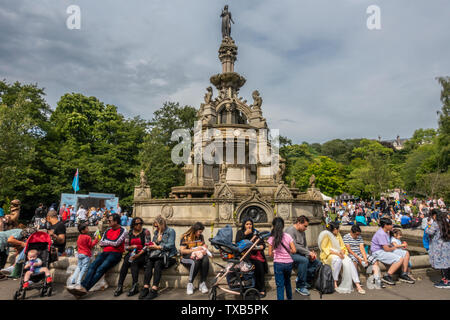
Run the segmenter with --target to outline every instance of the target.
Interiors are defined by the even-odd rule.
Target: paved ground
[[[322,300],[450,300],[450,289],[438,289],[433,287],[433,283],[439,279],[439,274],[429,270],[414,274],[418,281],[413,285],[399,282],[394,286],[390,286],[381,290],[366,290],[366,295],[362,295],[355,292],[348,294],[340,294],[336,293],[329,295],[324,295]],[[201,294],[197,289],[192,296],[187,296],[184,289],[162,289],[156,300],[207,300],[209,295]],[[76,300],[73,296],[65,290],[63,284],[56,284],[54,288],[54,292],[52,297],[41,298],[38,291],[34,290],[27,292],[27,300],[44,300],[48,299],[69,300]],[[114,287],[106,289],[106,290],[88,294],[82,300],[138,300],[137,295],[133,297],[127,297],[126,292],[118,297],[113,297]],[[0,281],[0,300],[11,300],[20,282],[16,280],[9,279]],[[320,300],[318,291],[312,290],[310,297],[304,297],[294,292],[294,300]],[[274,288],[268,292],[266,299],[276,300],[276,293]],[[220,294],[218,298],[222,299],[230,300],[237,299],[232,296]]]

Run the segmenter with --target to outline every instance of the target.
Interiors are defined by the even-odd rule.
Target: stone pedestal
[[[151,188],[148,186],[142,187],[144,186],[135,186],[134,195],[134,199],[136,200],[151,199]]]

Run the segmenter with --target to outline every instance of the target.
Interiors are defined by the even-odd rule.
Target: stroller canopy
[[[52,243],[52,241],[50,235],[47,233],[42,231],[38,231],[32,234],[31,234],[26,243],[25,252],[29,252],[28,251],[29,244],[46,243],[48,246],[48,251],[50,251]]]

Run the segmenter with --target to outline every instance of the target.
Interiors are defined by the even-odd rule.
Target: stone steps
[[[161,283],[161,287],[182,288],[186,288],[188,282],[189,270],[180,264],[179,265],[175,265],[168,269],[163,271]],[[64,257],[53,264],[52,273],[53,273],[54,281],[58,283],[65,283],[70,275],[66,271],[69,265],[76,265],[78,260],[74,257]],[[416,273],[417,272],[430,267],[428,255],[423,255],[419,256],[414,256],[411,258],[411,262]],[[116,286],[119,276],[119,272],[122,262],[106,273],[105,279],[110,286]],[[273,262],[268,260],[269,272],[266,276],[266,284],[268,288],[275,288],[275,281],[273,271]],[[222,268],[211,262],[208,279],[211,284],[217,272]],[[211,260],[223,265],[227,264],[220,257],[213,257]],[[128,274],[124,284],[126,286],[131,286],[131,274]],[[141,269],[139,277],[141,284],[144,277],[144,273]],[[365,282],[365,277],[361,269],[360,271],[360,277],[362,282]],[[292,276],[292,281],[295,281],[296,272],[294,269]],[[382,271],[386,271],[386,268],[382,263],[380,266]],[[194,284],[198,286],[198,280],[197,278]]]

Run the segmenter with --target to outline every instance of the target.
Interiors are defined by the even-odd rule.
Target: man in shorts
[[[380,228],[374,235],[371,242],[371,252],[374,258],[384,264],[390,265],[386,275],[382,277],[382,281],[390,285],[396,285],[391,276],[401,267],[403,271],[399,277],[400,281],[406,282],[412,284],[416,282],[408,276],[408,260],[399,255],[394,252],[397,248],[391,245],[390,240],[390,231],[394,228],[391,220],[387,218],[382,218],[380,221]]]

